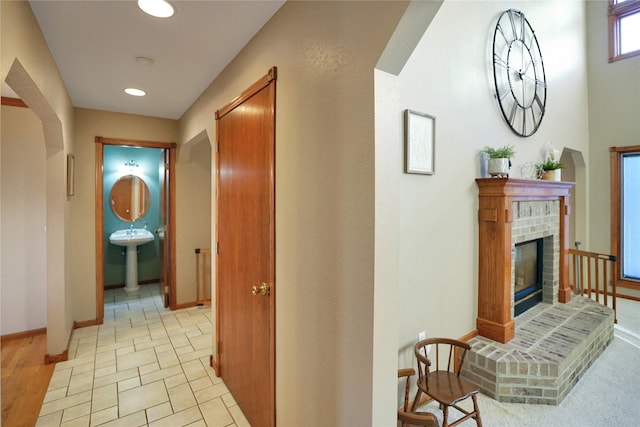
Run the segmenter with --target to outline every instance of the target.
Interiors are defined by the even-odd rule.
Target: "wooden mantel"
[[[564,303],[572,298],[568,278],[568,269],[569,191],[576,183],[525,179],[501,178],[482,178],[476,180],[479,190],[479,246],[478,307],[477,328],[480,335],[502,343],[510,341],[515,336],[515,324],[512,315],[512,295],[511,291],[512,271],[512,241],[513,201],[560,200],[560,272],[558,301]]]

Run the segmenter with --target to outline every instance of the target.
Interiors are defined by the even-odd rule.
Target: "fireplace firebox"
[[[518,316],[539,303],[543,301],[543,289],[542,285],[543,281],[544,249],[544,239],[540,238],[534,240],[520,243],[515,245],[513,258],[514,256],[514,315]]]

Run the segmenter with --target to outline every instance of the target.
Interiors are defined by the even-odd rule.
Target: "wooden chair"
[[[429,338],[418,342],[415,346],[415,352],[418,362],[418,391],[414,400],[414,408],[422,392],[438,402],[443,413],[443,427],[455,426],[470,418],[475,419],[477,426],[483,427],[477,402],[477,395],[479,388],[474,384],[460,377],[460,373],[466,354],[470,349],[470,345],[457,340],[445,338]],[[453,407],[465,415],[449,425],[448,421],[448,415],[449,407]],[[473,411],[468,411],[458,406],[458,403],[470,397],[473,402]],[[447,356],[446,368],[440,364],[440,355]],[[428,349],[430,345],[432,360],[428,356]],[[433,361],[435,362],[435,369],[432,369]]]
[[[410,378],[415,374],[415,370],[411,368],[407,368],[398,370],[398,378],[402,378],[406,377],[405,387],[404,402],[403,407],[399,409],[397,414],[398,420],[401,424],[401,427],[417,426],[426,427],[439,427],[438,420],[434,414],[427,412],[414,412],[409,409]]]

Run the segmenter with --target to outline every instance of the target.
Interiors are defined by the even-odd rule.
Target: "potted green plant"
[[[488,172],[493,177],[508,177],[511,164],[510,159],[515,156],[515,150],[514,146],[504,146],[497,148],[487,146],[486,145],[482,151],[488,158]]]
[[[543,162],[537,164],[537,166],[540,171],[540,178],[544,180],[561,181],[561,169],[564,168],[564,164],[562,162],[558,161],[549,158]]]

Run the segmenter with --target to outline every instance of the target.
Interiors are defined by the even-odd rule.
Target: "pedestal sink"
[[[109,241],[113,244],[120,246],[126,247],[126,267],[125,292],[134,292],[139,289],[137,267],[137,246],[153,241],[154,237],[152,233],[145,229],[125,229],[113,232],[109,237]]]

